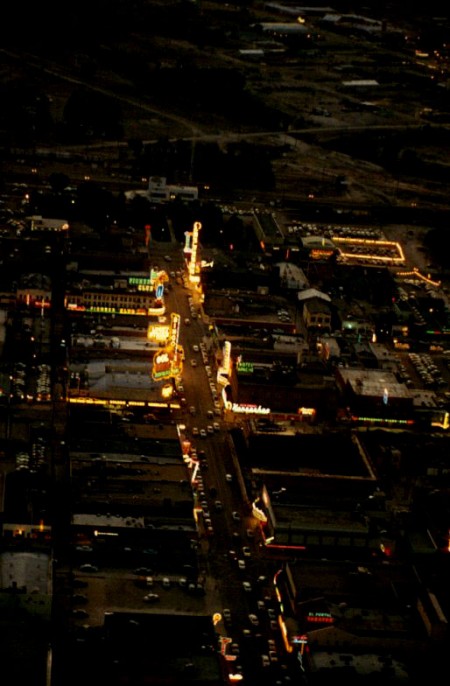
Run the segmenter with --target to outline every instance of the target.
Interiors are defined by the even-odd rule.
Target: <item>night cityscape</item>
[[[39,686],[229,686],[421,685],[446,683],[450,606],[450,177],[450,16],[436,1],[416,11],[400,2],[293,2],[172,0],[93,1],[75,6],[12,7],[2,31],[0,139],[0,649],[5,683]]]

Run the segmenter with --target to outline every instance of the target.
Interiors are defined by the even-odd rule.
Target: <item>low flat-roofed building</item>
[[[304,373],[295,383],[277,383],[276,377],[268,381],[261,380],[257,382],[249,377],[244,378],[241,374],[237,384],[232,382],[232,401],[239,406],[252,405],[262,406],[265,410],[264,414],[298,414],[301,408],[312,408],[321,418],[335,416],[337,408],[337,392],[335,383],[333,379],[322,374],[314,374],[308,375]]]
[[[320,333],[324,332],[331,333],[331,323],[332,315],[330,307],[324,300],[318,297],[317,297],[306,300],[303,304],[303,319],[305,327],[309,333],[314,332]]]
[[[114,670],[120,669],[120,664],[133,664],[133,674],[140,683],[148,680],[150,674],[152,684],[168,686],[192,681],[203,686],[219,686],[228,682],[225,662],[217,649],[217,638],[211,615],[206,614],[152,612],[148,613],[137,613],[114,612],[105,615],[105,638],[106,648],[103,652],[112,668],[113,660],[118,661],[119,667],[114,666]],[[99,674],[103,674],[107,665],[100,665]]]
[[[147,195],[148,200],[151,202],[157,202],[157,203],[169,201],[176,199],[190,202],[198,199],[198,187],[172,184],[168,184],[165,177],[152,176],[149,180]]]
[[[336,367],[335,372],[336,383],[351,411],[355,414],[370,416],[382,416],[388,419],[397,417],[412,418],[413,414],[413,400],[410,390],[405,384],[399,382],[394,373],[386,370]]]
[[[64,232],[69,230],[69,223],[67,219],[50,218],[44,217],[40,215],[34,215],[26,218],[29,223],[31,231],[52,232]]]
[[[14,674],[14,679],[17,684],[32,684],[43,686],[49,682],[49,663],[50,647],[54,633],[52,626],[53,594],[53,561],[50,551],[46,552],[29,550],[20,550],[20,543],[17,550],[6,550],[0,554],[0,624],[2,631],[2,664],[5,683],[9,680],[9,675]]]
[[[291,436],[275,434],[253,435],[248,436],[248,455],[244,468],[250,472],[259,494],[258,505],[262,512],[262,532],[267,546],[276,548],[317,550],[321,555],[328,551],[335,553],[339,549],[346,555],[353,550],[369,549],[371,542],[368,519],[354,516],[359,504],[376,490],[377,478],[356,433],[344,435],[340,432],[327,435],[301,433]]]
[[[381,670],[384,659],[395,656],[404,658],[413,656],[416,650],[423,650],[427,640],[419,621],[413,621],[414,607],[420,592],[420,582],[409,564],[402,564],[386,569],[370,558],[363,564],[349,560],[311,559],[305,557],[299,566],[288,561],[276,578],[276,583],[283,602],[284,619],[292,646],[303,653],[300,637],[310,648],[306,657],[311,672],[317,672],[325,666],[321,651],[328,651],[334,656],[334,662],[328,662],[327,667],[334,667],[339,673],[339,667],[358,662],[358,673],[364,675]],[[374,656],[379,666],[372,662]],[[373,655],[366,660],[361,657]]]

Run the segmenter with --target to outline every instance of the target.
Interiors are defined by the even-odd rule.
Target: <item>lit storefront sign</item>
[[[236,369],[238,373],[243,373],[252,374],[254,371],[254,366],[252,362],[243,362],[241,361],[236,363]]]
[[[166,351],[162,352],[158,352],[154,355],[153,359],[152,374],[153,379],[158,381],[164,379],[169,378],[171,374],[171,361],[169,352]]]
[[[151,316],[159,316],[157,317],[164,315],[166,310],[165,305],[158,303],[157,305],[155,302],[155,305],[148,308],[148,315]]]
[[[298,409],[298,414],[302,416],[303,417],[314,417],[317,411],[313,408],[311,408],[302,407]]]
[[[162,397],[165,399],[169,399],[172,397],[173,393],[173,386],[169,383],[170,384],[165,384],[162,389]]]
[[[250,414],[267,415],[271,412],[270,408],[265,408],[260,405],[250,404],[244,404],[234,403],[228,400],[225,405],[226,409],[236,413],[245,414]]]
[[[129,286],[135,286],[138,291],[145,292],[151,292],[153,289],[153,285],[150,279],[141,277],[129,277],[128,282]]]
[[[267,517],[263,510],[259,507],[258,508],[258,504],[259,498],[255,501],[252,504],[252,513],[255,518],[264,523],[267,523]]]
[[[147,339],[152,342],[157,343],[165,343],[169,340],[170,330],[169,325],[150,324],[147,331]]]
[[[333,623],[334,619],[330,613],[324,612],[309,612],[306,618],[307,622],[316,623]]]
[[[334,254],[334,250],[314,249],[310,252],[310,257],[313,259],[318,259],[329,258]]]

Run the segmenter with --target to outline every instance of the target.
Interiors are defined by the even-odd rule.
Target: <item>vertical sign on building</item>
[[[224,374],[228,375],[230,371],[231,359],[231,341],[224,341],[223,352],[222,366]]]
[[[199,275],[197,272],[197,261],[198,239],[199,232],[202,226],[200,222],[194,222],[192,236],[191,253],[188,268],[189,276],[189,280],[193,283],[198,283],[200,279]]]

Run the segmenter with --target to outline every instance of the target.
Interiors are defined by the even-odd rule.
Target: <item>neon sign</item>
[[[265,408],[260,405],[252,404],[242,404],[234,403],[227,401],[225,405],[226,409],[236,413],[245,414],[252,414],[267,415],[271,412],[270,408]]]
[[[150,324],[148,328],[147,335],[147,340],[157,343],[166,342],[169,338],[169,326],[167,325],[154,324]]]
[[[252,374],[254,371],[254,367],[253,363],[249,362],[238,362],[236,365],[236,369],[238,373],[245,373]]]

